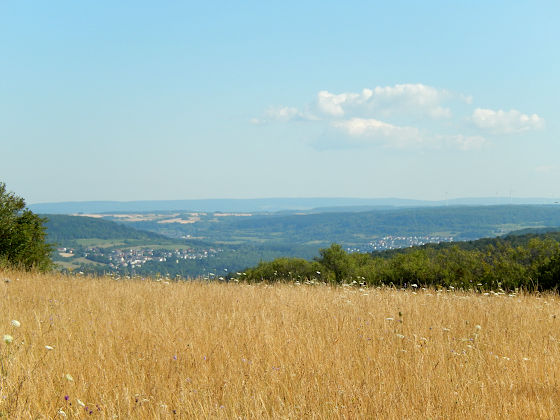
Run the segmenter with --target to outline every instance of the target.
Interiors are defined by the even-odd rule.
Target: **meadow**
[[[0,414],[9,419],[97,418],[127,419],[220,418],[226,419],[313,418],[459,419],[464,418],[554,418],[560,416],[560,298],[554,294],[477,293],[453,290],[374,288],[279,283],[275,284],[252,284],[129,280],[0,271],[0,358]]]

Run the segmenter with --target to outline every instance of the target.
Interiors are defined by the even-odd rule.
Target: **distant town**
[[[387,250],[405,248],[424,245],[430,243],[453,242],[454,238],[451,236],[384,236],[384,237],[370,242],[362,247],[353,247],[347,248],[348,252],[356,253],[361,253]]]
[[[112,269],[116,270],[129,268],[129,269],[142,267],[147,261],[163,262],[174,261],[178,264],[182,260],[197,260],[204,259],[215,256],[223,250],[219,248],[210,248],[202,250],[186,249],[163,249],[143,248],[121,249],[113,249],[109,250],[98,247],[89,247],[84,249],[74,248],[58,248],[57,250],[60,256],[65,258],[78,257],[82,257],[94,262],[105,264]]]

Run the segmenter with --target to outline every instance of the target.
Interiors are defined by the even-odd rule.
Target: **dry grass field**
[[[0,271],[0,336],[7,334],[1,343],[0,412],[9,419],[63,418],[144,419],[203,418],[244,419],[279,418],[455,419],[468,418],[560,418],[560,299],[554,295],[474,294],[454,291],[374,289],[296,285],[256,285],[191,282],[185,283],[84,278]]]

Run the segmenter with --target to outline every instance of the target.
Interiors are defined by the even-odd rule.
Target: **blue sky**
[[[0,180],[30,203],[58,201],[286,197],[395,197],[425,199],[493,196],[560,197],[560,125],[557,117],[560,103],[560,56],[558,52],[560,5],[557,1],[382,2],[350,1],[215,2],[71,1],[42,2],[20,1],[0,4],[0,146]]]

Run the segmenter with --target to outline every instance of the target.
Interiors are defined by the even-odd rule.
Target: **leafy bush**
[[[0,182],[0,265],[17,267],[28,270],[33,268],[44,272],[52,268],[52,263],[50,256],[52,249],[50,245],[46,243],[46,234],[44,224],[46,220],[42,218],[25,208],[25,201],[11,192],[7,192],[5,184]]]

